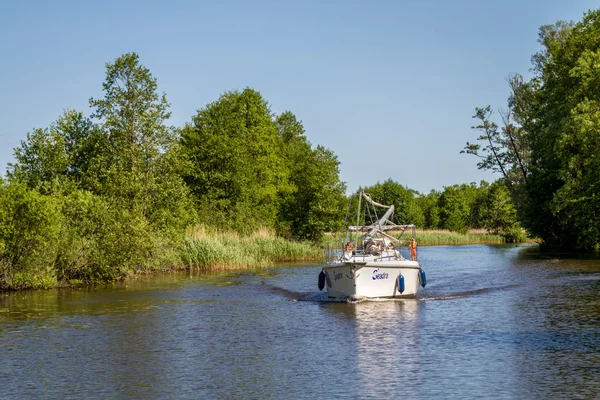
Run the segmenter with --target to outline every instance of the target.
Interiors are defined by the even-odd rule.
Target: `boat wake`
[[[368,298],[364,297],[352,298],[329,298],[326,291],[320,292],[297,292],[272,285],[262,281],[261,284],[265,289],[273,293],[276,293],[285,297],[291,301],[317,302],[322,303],[346,303],[353,304],[365,302],[391,302],[412,301],[419,300],[414,298]]]
[[[517,284],[508,285],[497,287],[492,287],[466,291],[461,292],[428,297],[404,298],[343,298],[337,299],[328,297],[326,292],[296,292],[269,284],[263,281],[261,285],[271,292],[282,295],[292,301],[322,302],[323,303],[348,303],[353,304],[365,302],[392,302],[415,301],[444,301],[458,299],[506,290],[521,286]]]
[[[456,293],[441,296],[427,297],[420,298],[417,300],[426,301],[438,301],[451,300],[468,297],[499,291],[510,289],[520,286],[517,284],[511,284],[513,285],[508,285],[497,287],[484,288]]]

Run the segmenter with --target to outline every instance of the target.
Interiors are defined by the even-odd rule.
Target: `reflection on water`
[[[327,301],[326,295],[316,289],[319,267],[302,265],[243,273],[207,276],[179,273],[141,279],[103,289],[0,293],[0,398],[261,398],[461,398],[486,397],[505,398],[594,398],[600,390],[600,260],[597,255],[541,254],[535,247],[495,246],[423,247],[419,257],[428,274],[428,284],[416,300],[372,301],[352,304]]]
[[[355,338],[349,342],[349,346],[355,346],[356,366],[359,372],[355,393],[361,397],[376,397],[381,391],[382,386],[388,386],[393,391],[402,386],[407,385],[411,387],[417,385],[420,379],[418,368],[420,361],[418,314],[419,304],[417,300],[370,301],[346,306],[342,304],[336,306],[328,307],[337,318],[343,318],[354,322],[355,328]],[[399,364],[404,367],[398,369]]]

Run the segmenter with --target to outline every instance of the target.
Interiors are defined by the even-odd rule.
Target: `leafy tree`
[[[495,234],[501,234],[510,242],[519,241],[522,237],[522,229],[517,218],[516,211],[511,198],[509,191],[504,183],[500,181],[495,181],[485,189],[481,210],[483,225],[487,230]]]
[[[201,208],[210,212],[215,211],[223,216],[218,222],[238,230],[250,230],[260,225],[274,228],[277,218],[279,193],[287,183],[289,171],[281,154],[277,132],[267,101],[255,90],[247,88],[241,92],[235,91],[227,92],[215,102],[198,111],[192,122],[183,129],[181,145],[189,163],[189,167],[185,175],[185,180],[198,201]],[[213,217],[204,212],[203,217],[209,222]]]
[[[472,213],[472,208],[475,203],[477,195],[477,186],[473,183],[469,185],[464,184],[445,187],[439,198],[440,220],[440,228],[466,233],[473,226]]]
[[[425,223],[425,216],[417,200],[419,193],[400,184],[390,178],[382,183],[379,182],[372,186],[360,189],[371,195],[374,200],[382,204],[389,205],[394,205],[395,209],[395,222],[399,224],[414,224],[422,227]]]
[[[66,176],[68,161],[66,153],[64,138],[53,129],[36,129],[32,132],[27,134],[27,141],[21,141],[21,147],[14,149],[15,164],[9,164],[7,175],[10,180],[25,182],[32,188],[38,187],[44,182],[50,182],[55,179],[60,179]]]
[[[539,80],[543,82],[536,91],[534,114],[535,118],[530,127],[532,159],[530,196],[539,211],[529,210],[528,217],[531,229],[540,234],[547,242],[565,247],[594,248],[600,243],[600,219],[596,211],[600,205],[600,193],[597,188],[600,166],[596,154],[600,148],[597,132],[600,127],[599,113],[600,109],[600,70],[598,44],[600,40],[600,11],[596,10],[587,14],[582,21],[572,27],[562,24],[559,30],[549,30],[546,39],[548,44],[544,61],[540,66]]]
[[[497,157],[494,168],[504,167],[504,178],[509,185],[519,215],[530,232],[541,237],[549,246],[590,249],[600,246],[600,218],[597,214],[600,196],[597,187],[600,170],[596,155],[600,146],[598,138],[600,107],[600,54],[597,47],[600,42],[600,10],[587,12],[581,21],[575,24],[560,21],[553,25],[543,26],[540,30],[539,41],[543,49],[532,57],[534,77],[526,83],[518,75],[509,80],[512,91],[509,101],[509,115],[513,118],[495,142],[493,134],[488,135],[501,154],[509,154],[507,158]],[[467,152],[481,150],[468,144]],[[488,162],[483,168],[492,167]],[[491,149],[484,156],[489,157]]]
[[[324,232],[337,230],[341,224],[341,220],[346,209],[345,186],[339,179],[339,162],[333,152],[318,145],[314,150],[304,134],[304,129],[301,122],[290,112],[286,111],[277,117],[275,121],[289,172],[289,186],[281,191],[281,203],[278,219],[278,230],[280,234],[297,239],[317,241],[321,240]]]
[[[114,160],[124,171],[131,172],[140,170],[144,172],[151,168],[151,163],[159,157],[163,149],[175,140],[173,129],[165,125],[165,121],[170,118],[169,104],[164,93],[160,94],[157,91],[158,83],[148,69],[139,63],[139,56],[135,53],[128,53],[119,57],[112,63],[106,63],[106,78],[103,84],[104,98],[100,99],[90,99],[90,106],[95,108],[94,117],[100,120],[107,132]]]
[[[132,209],[138,208],[145,217],[153,212],[153,197],[162,191],[161,184],[170,179],[179,179],[175,174],[165,175],[165,171],[159,168],[165,153],[176,140],[176,131],[165,123],[170,116],[169,107],[165,94],[159,94],[157,90],[157,82],[148,69],[139,63],[139,56],[135,53],[128,53],[119,57],[112,63],[106,63],[106,78],[103,85],[104,97],[100,99],[90,99],[90,106],[95,108],[93,116],[100,122],[108,144],[105,155],[108,160],[104,191],[120,199]]]
[[[440,228],[440,210],[438,205],[441,194],[439,191],[433,190],[428,194],[417,197],[417,203],[421,209],[423,213],[425,219],[424,223],[424,227],[430,229],[435,229]]]
[[[8,183],[0,178],[0,288],[24,288],[49,287],[57,283],[88,284],[111,281],[145,269],[154,269],[178,262],[178,247],[186,228],[197,221],[195,206],[218,227],[250,231],[261,225],[276,228],[291,238],[319,240],[325,231],[336,227],[344,211],[344,184],[339,181],[339,162],[333,152],[320,146],[313,148],[304,135],[302,124],[289,111],[275,118],[261,94],[251,89],[226,93],[216,102],[199,111],[191,123],[178,131],[166,124],[170,115],[165,95],[157,92],[157,82],[135,53],[128,53],[107,64],[103,98],[89,100],[94,112],[91,119],[77,111],[67,110],[50,127],[32,131],[15,151],[16,162],[9,166]]]
[[[25,288],[52,287],[56,282],[56,276],[53,268],[53,263],[59,250],[60,227],[63,219],[53,198],[39,193],[36,189],[29,189],[25,183],[12,182],[7,185],[0,186],[0,288]]]
[[[31,133],[27,133],[27,141],[21,141],[21,146],[13,151],[17,163],[9,164],[8,176],[11,180],[25,182],[32,188],[48,187],[51,182],[56,181],[61,183],[72,182],[81,187],[88,187],[93,186],[93,175],[105,166],[102,162],[102,153],[104,146],[103,137],[98,127],[94,125],[90,119],[85,117],[82,112],[67,109],[48,129],[36,129]]]

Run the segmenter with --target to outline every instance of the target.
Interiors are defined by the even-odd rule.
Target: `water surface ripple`
[[[594,255],[542,254],[533,246],[479,246],[423,247],[419,259],[426,270],[428,284],[415,300],[348,303],[332,302],[316,289],[319,266],[295,265],[249,273],[209,276],[181,273],[148,277],[113,288],[9,293],[0,293],[0,398],[215,398],[219,399],[344,398],[352,399],[387,398],[595,398],[600,392],[600,258]]]

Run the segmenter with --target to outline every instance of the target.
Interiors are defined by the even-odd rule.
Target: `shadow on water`
[[[277,286],[268,283],[264,281],[260,281],[261,287],[268,292],[283,296],[285,298],[291,301],[300,301],[323,302],[348,302],[344,299],[329,299],[326,292],[300,292],[287,289]]]

